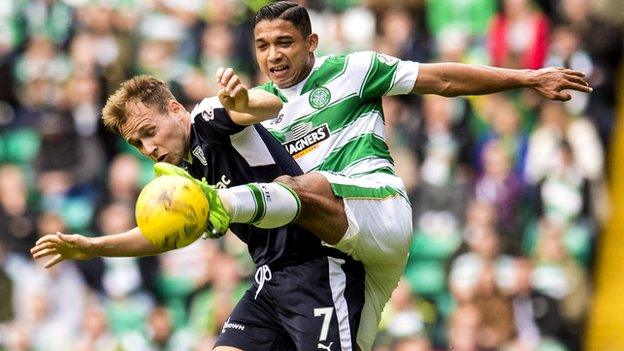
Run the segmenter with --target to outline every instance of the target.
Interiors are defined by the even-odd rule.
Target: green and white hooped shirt
[[[285,104],[277,118],[261,123],[271,134],[278,139],[306,173],[312,171],[330,171],[353,177],[363,177],[380,181],[400,190],[404,189],[403,182],[395,173],[393,161],[386,143],[381,96],[408,94],[414,86],[420,63],[400,60],[394,57],[374,52],[357,52],[351,54],[316,58],[314,68],[305,80],[292,87],[280,89],[272,81],[258,87],[279,96]]]

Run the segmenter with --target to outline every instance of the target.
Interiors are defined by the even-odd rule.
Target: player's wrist
[[[82,248],[83,253],[89,257],[104,256],[104,249],[106,245],[106,236],[101,237],[85,237],[84,244]]]
[[[525,70],[520,70],[521,74],[519,76],[519,85],[523,87],[534,88],[539,85],[539,73],[537,70],[527,69]]]

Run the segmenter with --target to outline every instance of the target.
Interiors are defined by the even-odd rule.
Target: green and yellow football
[[[137,224],[143,235],[155,246],[167,250],[171,250],[189,245],[200,237],[206,228],[209,210],[209,204],[200,187],[191,180],[182,176],[172,175],[164,175],[156,178],[149,182],[142,190],[137,200],[135,211]]]

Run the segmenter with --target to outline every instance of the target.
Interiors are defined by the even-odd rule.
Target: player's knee
[[[295,177],[287,175],[283,175],[278,177],[273,181],[281,183],[287,186],[292,189],[295,193],[299,194],[298,190],[300,190],[299,181],[298,183],[297,177]]]
[[[311,195],[311,190],[304,177],[306,176],[295,176],[283,175],[275,179],[275,182],[278,182],[287,186],[295,193],[296,193],[299,198],[303,203],[307,203],[310,193]]]
[[[292,189],[301,199],[303,201],[308,198],[318,196],[326,196],[333,195],[330,184],[322,175],[314,173],[304,174],[305,175],[295,176],[283,175],[276,178],[275,181],[286,185]]]
[[[318,197],[322,197],[327,195],[320,183],[324,178],[315,174],[304,174],[306,175],[296,176],[283,175],[275,179],[276,182],[279,182],[287,186],[293,190],[304,204],[311,203],[315,203]]]

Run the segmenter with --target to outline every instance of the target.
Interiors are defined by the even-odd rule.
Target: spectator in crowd
[[[531,261],[525,257],[518,257],[515,262],[515,267],[514,271],[515,281],[512,288],[509,292],[512,297],[513,311],[515,325],[518,331],[516,343],[516,347],[520,349],[536,349],[550,341],[552,343],[562,337],[565,337],[565,322],[560,310],[557,300],[536,290],[532,284],[532,275],[533,269]]]
[[[556,14],[557,21],[565,25],[569,25],[576,34],[577,32],[581,42],[578,50],[587,52],[592,63],[592,72],[588,77],[595,91],[589,96],[589,103],[586,111],[590,119],[595,123],[604,147],[608,146],[612,129],[615,121],[616,91],[617,79],[613,79],[617,74],[624,51],[624,32],[618,24],[612,21],[601,18],[599,12],[595,11],[595,2],[588,0],[561,0],[559,4],[559,10]],[[613,9],[614,2],[605,8],[607,12],[619,13],[618,9]]]
[[[0,328],[1,330],[5,323],[13,319],[13,283],[11,278],[5,269],[4,264],[6,259],[7,253],[3,239],[0,239]]]
[[[28,255],[29,249],[36,240],[35,213],[34,209],[29,205],[27,181],[23,172],[18,166],[12,165],[0,166],[0,239],[8,251],[26,256]]]
[[[114,350],[119,347],[119,343],[110,330],[108,326],[108,320],[103,306],[95,299],[90,299],[85,310],[81,329],[75,341],[75,351],[104,350],[102,351]]]
[[[484,146],[482,155],[483,165],[483,173],[477,178],[475,189],[475,195],[477,199],[489,202],[495,206],[497,213],[498,227],[502,229],[507,237],[513,241],[518,242],[519,233],[518,229],[520,224],[519,211],[522,198],[523,188],[522,182],[518,175],[513,172],[513,167],[510,155],[504,145],[502,140],[492,140]]]
[[[528,143],[528,138],[522,128],[522,118],[521,113],[510,98],[503,94],[495,94],[497,95],[487,96],[487,104],[491,105],[488,115],[489,119],[490,127],[486,133],[477,138],[476,145],[477,160],[483,156],[483,147],[490,141],[497,140],[509,155],[514,175],[522,181],[524,167]],[[483,162],[479,166],[484,167]]]
[[[428,344],[426,336],[427,330],[435,324],[435,316],[432,316],[429,307],[426,303],[419,303],[416,296],[414,296],[408,283],[402,280],[398,287],[394,292],[388,304],[384,310],[382,317],[380,332],[385,334],[394,341],[401,342],[408,344],[407,339],[410,340],[409,344],[419,344],[418,340],[425,340],[424,346]]]
[[[565,324],[565,329],[559,336],[569,349],[580,349],[581,334],[578,332],[583,325],[588,306],[588,289],[586,273],[582,267],[570,255],[563,243],[563,231],[561,226],[556,223],[545,221],[540,224],[539,240],[533,257],[534,263],[534,269],[532,279],[535,289],[557,301]]]
[[[459,351],[473,351],[477,350],[478,334],[478,327],[481,322],[481,315],[480,311],[475,304],[468,302],[462,302],[453,311],[449,319],[447,333],[450,348]]]
[[[549,21],[534,4],[532,0],[503,0],[501,10],[494,16],[489,33],[489,48],[491,61],[494,65],[503,67],[536,69],[542,67],[547,53]]]

